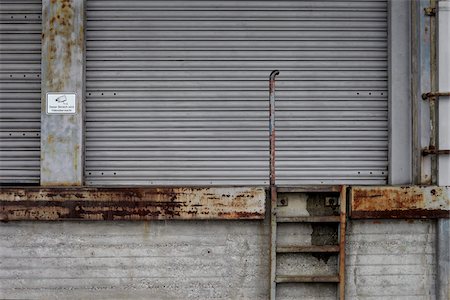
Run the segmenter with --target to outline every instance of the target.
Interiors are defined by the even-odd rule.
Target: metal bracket
[[[281,196],[283,197],[278,197],[277,200],[277,207],[289,206],[288,205],[288,197],[284,196],[285,197]]]
[[[423,149],[422,150],[422,154],[423,156],[432,155],[449,154],[450,154],[450,150],[446,149],[436,149],[433,147],[428,147]]]
[[[447,97],[445,96],[450,96],[450,92],[429,92],[427,93],[423,93],[422,95],[422,99],[425,100],[434,100],[439,97],[442,96]]]
[[[340,204],[339,197],[325,197],[325,207],[328,207],[337,208],[339,205]]]
[[[436,16],[436,8],[434,7],[426,7],[425,9],[424,7],[424,12],[426,16]]]

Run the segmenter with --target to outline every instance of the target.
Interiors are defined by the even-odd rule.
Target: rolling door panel
[[[385,184],[387,177],[388,121],[387,80],[387,2],[382,1],[115,1],[87,0],[87,98],[86,181],[90,185],[139,184],[170,185],[268,185],[268,76],[273,69],[279,69],[276,98],[277,154],[277,185],[324,184]]]
[[[10,1],[0,0],[0,7],[0,184],[21,184],[26,183],[39,184],[40,160],[40,135],[41,89],[40,85],[41,63],[41,22],[42,6],[40,0],[24,0]]]

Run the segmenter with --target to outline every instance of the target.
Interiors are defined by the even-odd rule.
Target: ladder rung
[[[277,252],[280,253],[306,253],[310,252],[315,253],[339,253],[340,249],[339,245],[310,245],[306,246],[277,246]]]
[[[323,185],[325,186],[293,186],[291,187],[287,186],[281,187],[277,187],[277,191],[280,193],[314,193],[333,192],[338,193],[340,192],[342,187],[340,186],[329,186]]]
[[[280,223],[299,222],[324,223],[339,223],[340,221],[340,216],[304,216],[302,217],[277,217],[277,222]]]
[[[332,283],[338,283],[339,281],[339,276],[337,275],[277,275],[276,278],[276,282],[279,283]]]

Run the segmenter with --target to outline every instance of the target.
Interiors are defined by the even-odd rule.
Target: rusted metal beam
[[[277,220],[278,223],[339,223],[342,217],[338,216],[301,216],[299,217],[278,217]]]
[[[277,246],[277,253],[337,253],[341,250],[340,249],[339,245],[312,245],[300,246],[294,245],[290,245],[288,246]]]
[[[370,218],[408,218],[412,219],[419,218],[450,218],[450,187],[428,186],[374,186],[370,187],[352,187],[350,195],[350,206],[351,208],[350,217],[355,219]]]
[[[158,188],[136,187],[106,188],[85,187],[51,188],[26,187],[22,188],[0,188],[0,221],[32,220],[52,221],[63,220],[156,220],[177,219],[181,220],[196,219],[200,220],[223,219],[263,219],[265,212],[265,188],[253,187],[225,187],[195,188],[183,187],[179,188],[165,187]]]
[[[276,278],[277,283],[335,283],[339,282],[339,276],[337,275],[277,275]]]
[[[312,185],[310,186],[287,186],[277,187],[277,191],[280,193],[309,193],[313,192],[315,193],[324,192],[322,193],[331,192],[338,193],[342,190],[340,185]]]
[[[446,97],[450,96],[450,92],[430,92],[426,93],[423,93],[422,95],[422,99],[425,100],[430,100],[428,99],[434,100],[439,97]]]
[[[450,154],[450,150],[448,149],[437,149],[434,147],[427,147],[422,150],[422,155],[426,156],[427,155],[433,155],[446,154]]]

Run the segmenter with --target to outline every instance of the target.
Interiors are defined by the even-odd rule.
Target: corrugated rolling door
[[[273,68],[281,71],[277,85],[277,184],[282,185],[351,183],[356,184],[385,184],[387,175],[388,112],[387,91],[387,2],[383,0],[365,1],[115,1],[87,0],[87,132],[86,175],[88,184],[200,184],[268,184],[268,77]]]
[[[0,132],[0,183],[4,184],[25,183],[39,184],[40,156],[40,110],[41,88],[40,84],[41,62],[41,23],[42,5],[40,0],[20,0],[10,1],[0,0]]]

